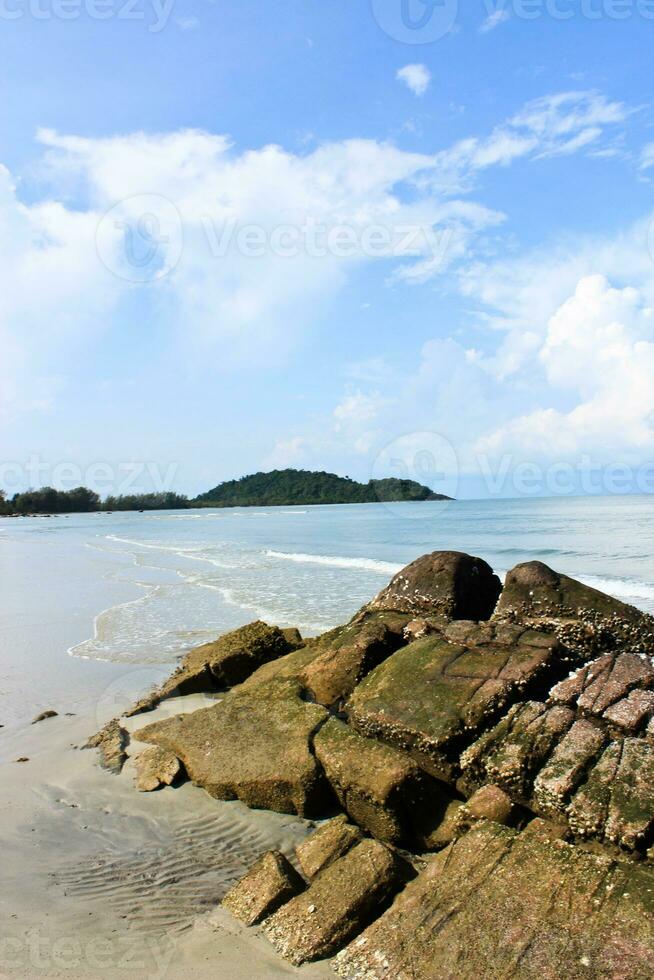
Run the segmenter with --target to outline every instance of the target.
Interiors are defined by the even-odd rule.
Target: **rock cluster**
[[[186,776],[218,798],[321,820],[340,810],[297,848],[297,870],[275,851],[263,857],[225,899],[225,906],[248,925],[259,923],[280,954],[295,964],[336,955],[333,968],[348,980],[563,976],[638,979],[652,976],[654,933],[654,619],[535,561],[510,571],[504,589],[486,562],[453,551],[424,556],[404,570],[347,624],[311,641],[257,622],[190,653],[170,681],[134,708],[135,714],[174,694],[200,690],[215,694],[215,705],[144,726],[134,737],[151,745],[139,770],[146,789]],[[95,737],[107,763],[118,770],[124,750],[124,733],[117,722]]]

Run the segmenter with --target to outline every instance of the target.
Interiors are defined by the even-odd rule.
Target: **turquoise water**
[[[386,583],[394,571],[421,554],[435,549],[457,549],[484,557],[500,575],[518,562],[535,558],[654,613],[654,532],[650,497],[615,497],[309,507],[94,515],[1,521],[0,546],[5,552],[20,543],[22,555],[33,562],[34,580],[48,583],[47,558],[55,546],[70,555],[70,576],[63,591],[72,599],[82,589],[94,591],[99,604],[82,640],[70,644],[73,656],[116,662],[150,664],[170,661],[191,646],[257,616],[314,634],[346,619]],[[132,589],[128,601],[111,602],[111,590],[119,587]],[[30,596],[36,614],[39,609],[39,594]]]

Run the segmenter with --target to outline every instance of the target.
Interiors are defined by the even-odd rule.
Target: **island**
[[[196,498],[192,505],[202,507],[275,506],[370,503],[400,501],[422,501],[449,500],[450,498],[412,480],[392,478],[373,480],[364,483],[323,471],[309,471],[289,468],[258,473],[222,483]]]

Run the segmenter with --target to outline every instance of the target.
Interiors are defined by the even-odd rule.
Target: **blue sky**
[[[408,475],[465,495],[651,489],[654,436],[654,204],[654,118],[650,80],[654,3],[649,0],[515,0],[511,3],[406,0],[412,22],[402,21],[402,0],[336,2],[221,0],[0,0],[0,345],[1,484],[11,491],[35,483],[87,482],[103,491],[164,486],[191,493],[252,470],[288,465],[330,469],[355,476]]]

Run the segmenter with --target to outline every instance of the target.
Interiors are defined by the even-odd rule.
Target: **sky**
[[[286,466],[327,470],[362,479],[402,475],[462,497],[654,492],[654,116],[651,63],[654,0],[276,0],[0,0],[0,346],[0,488],[89,485],[103,493],[173,489],[190,495],[246,473]]]

